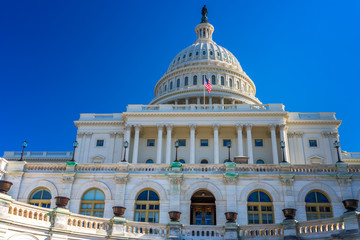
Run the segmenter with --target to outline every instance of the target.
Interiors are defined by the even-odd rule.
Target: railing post
[[[283,225],[284,236],[284,240],[293,240],[300,239],[298,236],[297,224],[298,224],[297,220],[295,219],[296,213],[296,209],[292,208],[286,208],[282,210],[285,218],[283,221],[282,225]]]
[[[123,216],[125,212],[126,208],[121,206],[114,206],[113,208],[113,212],[114,216],[110,219],[110,226],[109,237],[110,239],[115,238],[113,239],[118,239],[117,237],[126,235],[125,234],[125,225],[127,222],[127,221]]]
[[[236,222],[237,216],[237,212],[226,212],[225,215],[227,221],[225,224],[225,234],[224,239],[227,240],[237,240],[238,238],[238,225]]]
[[[14,200],[11,197],[11,196],[4,193],[0,193],[0,219],[8,219],[10,218],[9,213],[9,208],[11,204],[12,204]],[[5,235],[7,234],[7,231],[0,231],[0,239],[6,239]],[[7,223],[0,223],[1,225],[4,224],[4,225]],[[7,226],[5,226],[5,229],[7,229]],[[3,227],[0,228],[3,229]]]

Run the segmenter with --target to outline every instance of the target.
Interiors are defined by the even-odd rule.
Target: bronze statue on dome
[[[205,4],[203,8],[202,9],[202,13],[201,11],[202,16],[201,23],[207,23],[208,21],[208,20],[207,16],[208,12]]]

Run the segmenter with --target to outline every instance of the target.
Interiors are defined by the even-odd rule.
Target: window
[[[193,56],[192,55],[191,51],[189,54],[189,57]]]
[[[273,224],[274,222],[273,209],[272,201],[268,194],[264,193],[266,192],[256,190],[249,195],[248,200],[247,208],[248,216],[248,224]]]
[[[180,79],[177,79],[177,88],[181,87],[180,86]]]
[[[104,145],[104,140],[97,140],[96,145],[98,147],[103,147]]]
[[[197,76],[193,76],[193,85],[197,85]]]
[[[150,147],[154,147],[155,145],[155,139],[148,139],[147,142],[147,146]]]
[[[312,220],[319,219],[330,218],[333,216],[332,211],[331,204],[329,200],[324,194],[319,191],[310,191],[305,198],[306,206],[305,204],[307,220]]]
[[[179,162],[183,164],[185,164],[185,160],[184,159],[180,159]]]
[[[186,145],[186,140],[184,139],[180,139],[178,140],[179,144],[179,147],[185,147]]]
[[[80,214],[85,215],[99,217],[103,217],[104,213],[105,197],[104,193],[101,190],[97,189],[89,189],[83,196],[81,202]]]
[[[159,221],[159,206],[160,208],[159,198],[158,194],[152,190],[144,190],[137,196],[135,204],[135,218],[134,220],[138,222],[147,222],[158,223]]]
[[[173,89],[173,82],[170,82],[170,90]]]
[[[231,146],[231,140],[229,139],[224,139],[223,142],[223,146],[226,147],[230,144]]]
[[[264,164],[264,161],[260,159],[256,161],[256,164]]]
[[[183,59],[185,59],[186,55],[185,53],[183,56]]]
[[[208,164],[208,160],[204,159],[202,159],[200,163],[201,164]]]
[[[221,76],[221,85],[224,86],[225,82],[224,78],[225,77]]]
[[[211,84],[214,85],[216,85],[216,79],[215,75],[212,75],[212,80]]]
[[[206,55],[206,51],[204,49],[203,54],[204,55]]]
[[[313,139],[309,140],[309,146],[312,147],[317,147],[318,146],[317,141],[316,139]]]
[[[146,164],[153,164],[155,162],[151,159],[147,159],[149,160],[146,160]]]
[[[210,51],[210,55],[213,55],[213,53],[214,52]]]
[[[185,77],[184,86],[188,86],[188,77]]]
[[[200,146],[205,147],[209,146],[208,145],[208,139],[201,139],[200,142]]]
[[[50,192],[46,189],[42,188],[43,189],[38,189],[34,191],[33,192],[30,197],[29,200],[29,204],[32,205],[33,205],[46,208],[50,208],[51,203],[51,199],[52,197]]]
[[[263,139],[255,139],[255,147],[262,147],[263,145]]]
[[[167,85],[164,86],[164,91],[168,90],[167,89]]]
[[[199,52],[196,52],[196,56],[200,55],[199,54]]]
[[[229,87],[232,87],[233,86],[233,82],[231,78],[229,80]]]

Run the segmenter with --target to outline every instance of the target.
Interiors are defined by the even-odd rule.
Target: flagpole
[[[203,79],[204,91],[203,90],[204,94],[204,106],[205,104],[205,75],[203,75]]]

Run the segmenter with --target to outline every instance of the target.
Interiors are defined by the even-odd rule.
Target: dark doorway
[[[190,224],[193,225],[216,225],[216,212],[215,199],[214,195],[210,192],[206,190],[200,190],[196,192],[192,196],[191,200],[190,213],[191,213],[190,220]]]

